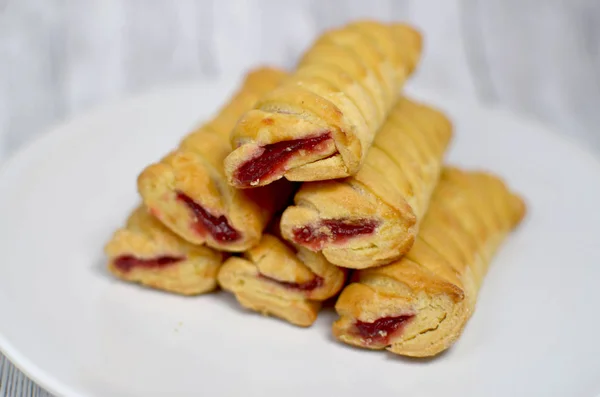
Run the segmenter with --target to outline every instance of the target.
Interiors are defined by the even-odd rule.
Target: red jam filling
[[[241,238],[240,233],[230,225],[226,217],[222,216],[217,217],[211,214],[193,200],[188,196],[178,191],[177,195],[177,199],[185,203],[195,216],[194,227],[197,232],[202,235],[208,231],[215,240],[222,243],[235,241]]]
[[[316,276],[312,279],[306,282],[301,283],[297,283],[278,280],[274,278],[261,274],[260,273],[260,277],[262,278],[280,285],[286,288],[302,291],[311,291],[322,286],[324,282],[323,278],[319,276]]]
[[[257,185],[262,180],[283,172],[286,164],[289,160],[296,152],[301,150],[308,151],[317,151],[321,149],[319,146],[323,143],[331,139],[331,133],[326,133],[314,137],[284,141],[266,145],[262,147],[262,151],[260,155],[242,164],[236,171],[234,176],[238,184],[245,187],[249,187]]]
[[[114,259],[113,263],[116,268],[124,272],[128,272],[132,269],[138,267],[142,268],[151,269],[163,268],[168,266],[179,262],[185,259],[184,257],[163,256],[150,259],[145,259],[137,258],[131,255],[123,255]]]
[[[409,321],[415,316],[413,315],[401,315],[403,316],[391,317],[386,317],[380,318],[371,323],[359,321],[355,323],[356,334],[360,336],[367,344],[382,344],[386,345],[389,344],[389,340],[392,335],[397,332]]]
[[[350,238],[374,233],[375,230],[379,224],[376,220],[370,219],[355,220],[337,219],[326,219],[314,224],[292,229],[293,235],[296,243],[316,249],[322,249],[325,242],[334,243],[342,243]],[[330,232],[328,234],[324,228]]]

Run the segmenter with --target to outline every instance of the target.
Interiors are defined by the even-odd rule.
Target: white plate
[[[530,213],[521,228],[511,237],[493,263],[481,293],[476,312],[459,342],[450,351],[433,360],[408,360],[382,352],[363,351],[335,343],[329,332],[334,313],[326,311],[309,331],[240,310],[234,299],[222,293],[194,298],[182,298],[116,281],[104,270],[103,245],[137,201],[134,178],[146,164],[161,157],[180,137],[221,103],[237,82],[232,80],[170,88],[105,108],[53,129],[8,161],[0,173],[0,349],[23,370],[52,393],[68,396],[304,396],[309,395],[388,396],[592,396],[600,392],[600,348],[598,307],[600,303],[600,165],[591,155],[540,126],[510,114],[420,92],[451,115],[458,130],[450,158],[457,163],[495,170],[527,198]]]

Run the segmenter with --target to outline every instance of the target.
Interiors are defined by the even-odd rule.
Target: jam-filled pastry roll
[[[225,170],[230,184],[241,189],[267,185],[283,177],[293,181],[313,181],[347,177],[358,171],[377,132],[396,100],[405,81],[415,68],[421,54],[421,35],[408,25],[386,24],[364,21],[350,24],[339,29],[325,32],[304,55],[295,72],[280,86],[262,97],[238,122],[231,135],[232,145],[235,149],[225,160]]]
[[[275,212],[280,210],[292,193],[291,184],[284,181],[280,184],[250,191],[240,191],[229,186],[223,171],[223,160],[230,151],[229,133],[241,115],[253,105],[260,96],[277,86],[285,75],[277,69],[261,68],[248,74],[241,88],[210,122],[206,123],[183,139],[179,147],[160,161],[147,167],[138,177],[138,190],[145,204],[156,217],[179,236],[194,244],[203,244],[225,251],[243,251],[258,243],[263,230]]]
[[[400,257],[408,251],[414,242],[419,223],[427,209],[431,195],[439,178],[444,155],[452,134],[452,126],[446,117],[437,110],[404,97],[398,101],[371,146],[363,166],[355,176],[339,180],[304,183],[294,198],[295,205],[287,208],[282,215],[281,230],[284,238],[314,251],[322,252],[329,261],[338,266],[360,269],[387,264]]]
[[[298,326],[311,326],[316,319],[321,306],[321,302],[336,295],[341,289],[345,281],[346,272],[326,261],[322,255],[300,248],[296,251],[276,236],[269,234],[264,234],[259,244],[244,253],[243,257],[232,257],[226,260],[219,272],[218,279],[220,286],[225,290],[232,292],[243,307],[262,313],[278,317]]]
[[[105,246],[105,251],[109,259],[108,266],[109,271],[117,277],[121,279],[154,288],[184,295],[195,295],[204,293],[214,290],[217,286],[217,275],[222,262],[222,254],[217,251],[204,246],[195,246],[183,240],[174,234],[151,215],[143,206],[139,206],[129,217],[125,226],[115,232],[112,238]]]
[[[435,355],[450,347],[457,339],[474,310],[478,292],[494,254],[510,231],[519,224],[525,213],[525,205],[521,198],[511,192],[500,179],[487,173],[465,172],[450,168],[445,170],[433,196],[430,208],[422,224],[418,238],[409,253],[397,262],[381,267],[357,271],[354,275],[353,282],[344,289],[335,306],[340,318],[333,324],[333,335],[342,342],[369,349],[387,349],[395,354],[419,357]]]

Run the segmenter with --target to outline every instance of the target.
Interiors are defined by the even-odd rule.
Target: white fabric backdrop
[[[595,0],[424,0],[417,1],[379,0],[258,0],[147,0],[5,0],[4,8],[0,0],[0,141],[6,154],[47,126],[97,104],[169,82],[241,72],[251,65],[266,62],[291,66],[299,53],[320,30],[357,17],[373,17],[385,20],[408,20],[418,25],[426,34],[426,58],[419,71],[418,80],[437,89],[499,103],[539,117],[600,150],[600,112],[596,111],[600,98],[600,3]]]

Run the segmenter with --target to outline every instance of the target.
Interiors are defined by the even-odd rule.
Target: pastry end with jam
[[[387,204],[359,183],[350,178],[346,180],[304,183],[294,198],[295,205],[289,207],[283,212],[281,222],[281,233],[286,240],[312,251],[322,253],[329,262],[344,268],[361,269],[388,264],[408,251],[413,243],[417,230],[416,219],[410,207],[400,202],[395,208]]]
[[[183,295],[197,295],[212,291],[217,287],[217,274],[222,262],[222,254],[209,248],[190,244],[175,235],[151,215],[144,207],[140,206],[132,212],[124,227],[116,231],[111,239],[105,246],[105,251],[108,257],[108,269],[112,274],[120,279],[153,288]]]
[[[321,255],[302,248],[296,249],[273,235],[265,234],[257,246],[244,253],[244,258],[233,257],[226,260],[218,275],[219,284],[223,289],[233,293],[241,305],[251,310],[281,318],[295,325],[307,327],[315,321],[322,301],[336,295],[341,289],[345,280],[346,272],[332,265]]]

